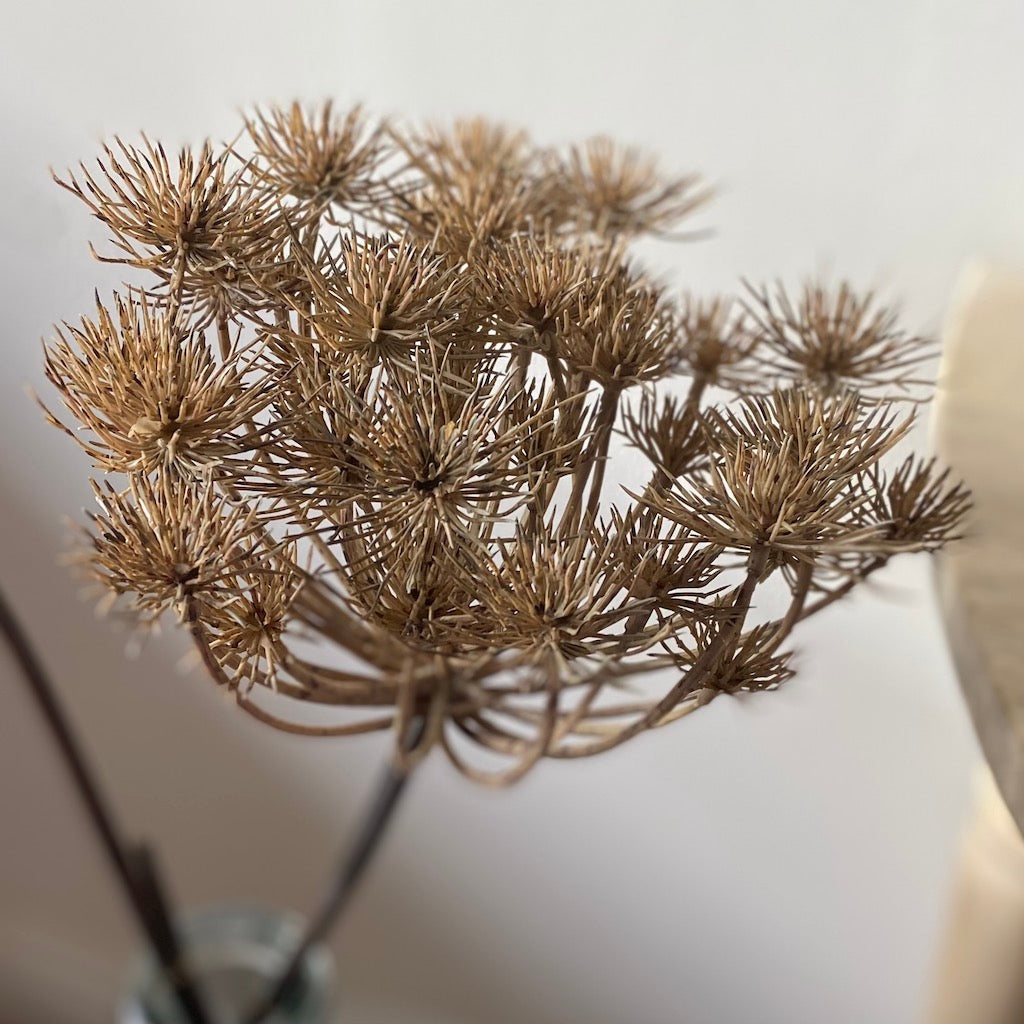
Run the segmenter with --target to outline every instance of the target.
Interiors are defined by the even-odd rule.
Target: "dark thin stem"
[[[168,981],[189,1021],[193,1024],[209,1024],[209,1019],[185,970],[181,953],[155,871],[155,866],[147,852],[138,850],[131,853],[89,767],[83,752],[63,712],[55,689],[49,680],[24,630],[0,590],[0,627],[47,722],[103,847],[131,904],[140,925],[165,971]]]
[[[327,892],[319,910],[308,926],[304,936],[279,980],[266,998],[245,1018],[246,1024],[259,1024],[285,1000],[299,980],[305,955],[313,945],[323,940],[344,912],[363,874],[377,850],[408,781],[408,775],[393,764],[385,771],[353,845],[342,861],[337,876]],[[412,723],[405,741],[406,748],[415,747],[423,735],[426,725],[425,719],[418,717]]]
[[[783,641],[793,628],[802,618],[807,598],[813,578],[814,562],[808,561],[800,564],[797,570],[796,580],[791,595],[790,605],[784,617],[777,628],[769,645],[769,649],[774,650]]]
[[[222,313],[218,313],[217,318],[217,330],[219,349],[221,358],[226,361],[230,358],[232,345],[231,342],[229,325],[227,317]]]
[[[859,571],[852,575],[846,582],[832,590],[811,604],[801,609],[798,621],[802,621],[841,599],[851,592],[855,586],[862,582],[871,574],[886,565],[888,561],[887,556],[877,556],[871,560]]]

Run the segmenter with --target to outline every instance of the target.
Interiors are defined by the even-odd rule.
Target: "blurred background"
[[[98,236],[83,207],[51,184],[49,172],[97,155],[101,140],[144,132],[170,146],[233,136],[251,104],[328,98],[416,119],[481,114],[522,125],[552,144],[602,132],[660,153],[667,169],[701,171],[720,186],[718,200],[700,217],[714,237],[688,246],[647,245],[643,256],[672,281],[697,291],[732,290],[740,277],[797,282],[809,272],[845,277],[901,301],[910,329],[938,333],[959,271],[970,260],[1024,263],[1024,7],[1018,2],[748,0],[592,2],[268,2],[8,4],[0,48],[4,157],[1,161],[0,579],[37,642],[129,830],[155,840],[178,900],[312,908],[339,846],[348,838],[387,751],[387,738],[319,741],[276,734],[238,715],[187,660],[181,636],[154,638],[139,651],[85,602],[60,559],[69,547],[65,520],[90,502],[86,458],[43,420],[24,388],[44,389],[39,340],[56,320],[76,320],[119,275],[89,260],[87,238]],[[489,793],[463,780],[438,756],[427,763],[336,942],[345,1021],[399,1024],[744,1024],[853,1024],[915,1021],[929,987],[978,751],[945,648],[927,558],[896,560],[876,584],[804,626],[798,677],[775,694],[718,700],[695,716],[592,761],[543,764],[512,790]],[[0,1020],[106,1023],[138,939],[39,718],[4,655],[0,657]]]

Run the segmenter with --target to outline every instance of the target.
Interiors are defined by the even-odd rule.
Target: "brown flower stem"
[[[525,345],[521,345],[517,350],[515,356],[514,380],[516,390],[523,391],[526,386],[532,354]]]
[[[169,292],[167,310],[168,319],[173,323],[177,322],[181,309],[181,304],[184,285],[184,280],[187,258],[187,251],[180,242],[176,250],[169,278]]]
[[[567,399],[567,394],[564,371],[558,357],[553,354],[546,355],[546,361],[550,378],[552,382],[556,400],[563,401]]]
[[[289,994],[300,979],[304,957],[313,945],[323,940],[342,915],[380,844],[409,778],[408,774],[391,763],[384,773],[368,812],[363,821],[353,845],[342,862],[338,874],[327,892],[319,910],[310,922],[306,932],[283,973],[270,992],[245,1019],[246,1024],[260,1024]],[[418,717],[412,721],[405,742],[406,750],[416,746],[426,727],[425,719]]]
[[[173,918],[158,879],[155,862],[145,847],[129,847],[89,766],[84,753],[60,704],[58,696],[30,642],[4,595],[0,591],[0,627],[61,753],[97,835],[143,930],[164,970],[166,978],[188,1020],[193,1024],[210,1024],[188,972],[172,923]]]
[[[872,573],[885,566],[888,561],[888,556],[877,556],[870,561],[857,573],[840,586],[826,594],[802,610],[797,621],[802,621],[844,597]]]
[[[231,350],[231,340],[228,320],[226,314],[220,312],[217,316],[217,330],[219,349],[221,357],[225,362],[230,358]]]
[[[215,682],[234,694],[238,707],[263,724],[297,735],[331,738],[382,730],[391,727],[391,717],[386,717],[344,725],[328,726],[307,725],[287,721],[262,709],[243,694],[236,683],[227,673],[212,649],[201,622],[197,603],[191,595],[185,603],[185,620],[188,625],[195,646],[208,672]]]
[[[695,412],[699,411],[700,403],[709,382],[708,376],[704,373],[698,373],[693,378],[686,399],[686,406]]]
[[[236,691],[236,704],[246,713],[263,724],[291,734],[311,737],[334,738],[345,736],[359,735],[374,731],[382,731],[391,727],[393,721],[390,717],[371,720],[365,720],[341,726],[320,726],[306,725],[281,718],[266,711]]]
[[[730,620],[696,659],[676,685],[656,704],[650,707],[644,715],[609,738],[593,743],[550,751],[553,756],[568,758],[587,756],[612,749],[644,730],[654,725],[674,708],[684,694],[693,690],[701,675],[713,667],[742,628],[750,608],[754,591],[764,571],[768,554],[763,548],[751,548],[746,575],[733,597]]]
[[[606,385],[603,393],[597,423],[597,433],[594,440],[594,465],[586,514],[588,519],[592,521],[596,519],[602,492],[612,432],[618,411],[618,405],[622,390],[621,384]]]
[[[621,385],[608,385],[603,389],[594,423],[594,430],[590,444],[573,475],[573,486],[562,519],[563,526],[578,522],[584,492],[588,480],[593,475],[587,511],[592,520],[596,514],[604,478],[605,466],[611,435],[618,409],[618,402],[622,389]]]
[[[770,649],[775,649],[785,638],[802,618],[814,571],[814,563],[809,561],[801,563],[798,569],[795,585],[791,595],[790,606],[775,632],[769,645]]]

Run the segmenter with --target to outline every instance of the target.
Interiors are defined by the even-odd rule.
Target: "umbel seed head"
[[[46,371],[71,421],[46,414],[81,446],[101,475],[80,566],[109,596],[150,626],[169,614],[186,628],[210,677],[260,722],[303,735],[337,736],[423,724],[417,749],[397,752],[409,765],[437,747],[469,778],[510,783],[543,758],[593,755],[687,714],[721,694],[774,689],[792,675],[788,639],[802,619],[839,599],[898,552],[935,550],[958,534],[970,499],[947,473],[916,457],[887,465],[925,395],[926,341],[900,328],[896,313],[849,285],[805,284],[800,292],[749,286],[745,298],[677,296],[636,264],[629,247],[640,236],[670,237],[709,197],[698,176],[664,174],[650,156],[600,137],[561,149],[538,145],[524,132],[478,119],[419,128],[299,103],[254,112],[233,145],[203,144],[170,157],[158,142],[116,143],[62,182],[105,227],[97,254],[136,275],[123,291],[57,331],[45,350]],[[620,435],[628,444],[630,489],[614,482]],[[789,595],[776,618],[758,598],[767,584]]]

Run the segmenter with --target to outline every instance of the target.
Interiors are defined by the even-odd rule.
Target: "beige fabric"
[[[986,756],[1017,824],[1024,825],[1024,276],[978,267],[964,276],[946,334],[935,412],[935,447],[939,455],[972,489],[975,506],[967,525],[968,536],[943,555],[939,563],[939,583],[945,619],[963,688]]]
[[[940,458],[971,486],[975,503],[965,540],[947,551],[939,562],[938,582],[946,625],[962,686],[990,767],[983,770],[975,817],[966,835],[949,920],[926,1017],[927,1024],[1019,1024],[1024,1018],[1024,843],[1019,826],[1024,823],[1024,276],[977,267],[964,276],[945,337],[935,420],[935,446]]]
[[[1024,841],[1001,797],[990,772],[986,768],[980,773],[978,802],[975,817],[965,837],[945,941],[937,968],[936,983],[926,1018],[927,1024],[1019,1024],[1024,1018]]]

